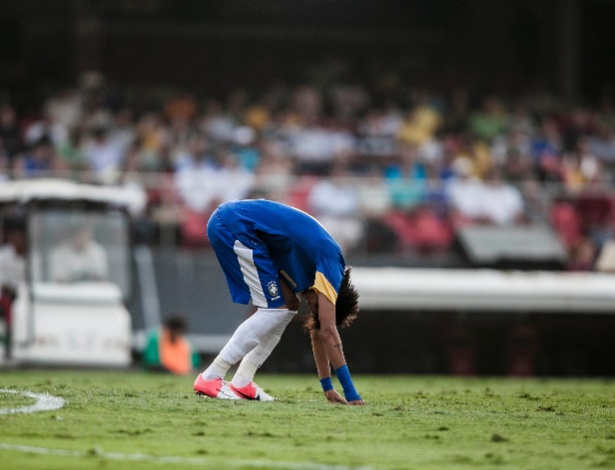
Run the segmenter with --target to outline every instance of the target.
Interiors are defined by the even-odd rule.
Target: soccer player
[[[198,394],[221,399],[247,399],[270,401],[274,399],[253,382],[254,375],[278,343],[284,330],[299,309],[298,293],[305,299],[310,309],[310,315],[306,325],[310,333],[312,348],[322,388],[327,399],[335,403],[363,405],[363,401],[355,388],[347,367],[338,328],[349,325],[356,317],[358,310],[358,294],[349,280],[350,270],[346,265],[339,245],[315,218],[297,209],[280,203],[261,199],[225,202],[218,207],[208,222],[208,236],[226,277],[232,300],[237,303],[249,304],[250,300],[257,310],[240,325],[209,367],[195,379],[194,388]],[[334,389],[331,378],[331,365],[343,389],[344,397]],[[226,382],[224,378],[229,369],[239,361],[239,366],[231,382]]]

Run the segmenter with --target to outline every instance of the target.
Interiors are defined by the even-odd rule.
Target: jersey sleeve
[[[336,304],[338,292],[341,284],[343,273],[343,267],[337,262],[332,262],[324,258],[317,263],[314,284],[312,288],[316,291],[326,296],[334,305]]]

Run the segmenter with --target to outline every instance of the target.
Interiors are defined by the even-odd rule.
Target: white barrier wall
[[[115,284],[102,283],[56,284],[48,284],[40,283],[33,286],[29,294],[23,285],[14,307],[13,342],[13,358],[18,362],[42,364],[126,367],[131,364],[131,316],[122,303],[122,294]]]
[[[352,274],[352,279],[360,294],[361,310],[422,310],[443,311],[447,310],[493,312],[589,313],[615,314],[615,274],[563,272],[532,272],[510,271],[386,268],[354,267]]]

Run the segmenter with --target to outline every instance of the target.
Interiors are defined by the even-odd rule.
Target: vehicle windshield
[[[128,220],[121,211],[95,211],[71,208],[63,209],[37,208],[29,219],[29,253],[31,278],[33,282],[71,283],[88,282],[111,282],[117,284],[126,298],[129,294],[130,287],[129,242]]]

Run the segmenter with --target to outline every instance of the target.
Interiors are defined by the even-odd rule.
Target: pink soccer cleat
[[[249,384],[243,387],[236,387],[229,383],[230,388],[239,396],[245,399],[263,401],[274,401],[275,398],[266,393],[262,388],[253,382],[250,382]]]
[[[193,387],[197,394],[198,395],[204,395],[213,398],[235,400],[245,399],[233,391],[227,382],[220,378],[209,380],[204,380],[201,374],[199,374],[196,379]]]

